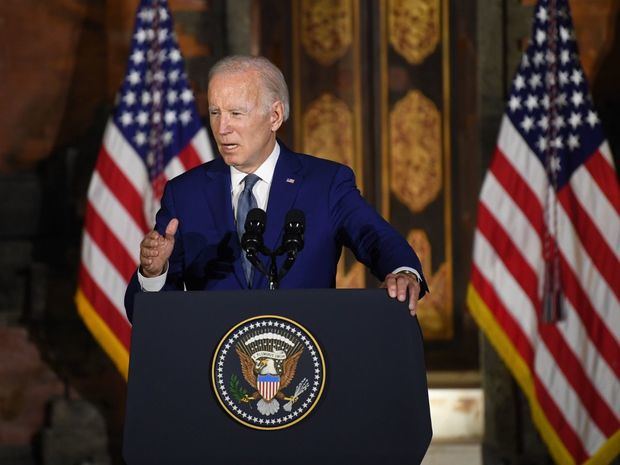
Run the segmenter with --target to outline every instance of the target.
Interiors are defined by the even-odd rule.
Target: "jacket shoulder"
[[[300,162],[307,172],[316,172],[324,174],[322,175],[332,176],[339,172],[349,172],[353,175],[353,172],[350,167],[341,163],[312,155],[301,153],[291,152]]]

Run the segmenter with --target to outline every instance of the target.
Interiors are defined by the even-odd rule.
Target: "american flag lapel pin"
[[[293,178],[287,178],[286,181],[288,183],[293,184],[295,183],[295,179]]]

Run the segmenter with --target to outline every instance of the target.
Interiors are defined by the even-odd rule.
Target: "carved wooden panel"
[[[450,121],[450,57],[448,0],[392,0],[380,3],[379,14],[380,70],[379,75],[381,94],[379,98],[381,111],[382,209],[383,215],[405,235],[420,257],[432,293],[420,302],[418,315],[426,339],[451,339],[454,334],[452,256],[452,223]]]
[[[294,146],[296,150],[340,162],[351,167],[356,174],[358,186],[363,189],[364,183],[363,158],[365,151],[362,141],[362,106],[361,83],[362,79],[359,18],[360,12],[358,0],[292,0],[292,32],[293,36],[292,63],[293,76],[291,88],[292,98],[292,118],[294,126]],[[365,271],[348,252],[343,254],[338,268],[337,287],[365,287]]]

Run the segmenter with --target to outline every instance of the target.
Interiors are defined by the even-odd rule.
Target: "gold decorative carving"
[[[442,187],[441,116],[434,103],[417,91],[410,91],[405,97],[396,103],[390,115],[390,132],[389,136],[390,146],[390,187],[395,196],[413,212],[420,212],[432,201],[436,198]]]
[[[354,139],[353,116],[346,103],[330,94],[324,94],[309,105],[303,117],[303,152],[318,156],[345,164],[353,168]]]
[[[440,32],[440,0],[388,0],[388,31],[390,43],[398,53],[404,57],[410,64],[419,64],[434,51],[439,42]]]
[[[353,22],[351,0],[301,0],[301,41],[306,52],[319,63],[326,66],[331,64],[344,55],[350,46],[352,41]]]
[[[453,326],[451,308],[451,288],[449,279],[450,273],[450,264],[445,262],[440,265],[438,270],[433,273],[431,256],[432,252],[431,246],[426,234],[423,230],[415,229],[409,232],[407,239],[416,252],[421,262],[431,292],[426,294],[419,303],[417,314],[425,336],[429,339],[451,339],[453,334]]]

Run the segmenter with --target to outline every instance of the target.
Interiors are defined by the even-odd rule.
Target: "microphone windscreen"
[[[296,230],[300,233],[303,233],[305,228],[305,215],[302,211],[297,209],[293,209],[288,212],[285,219],[285,228],[290,228]]]
[[[246,217],[245,225],[245,230],[247,231],[251,228],[255,227],[264,230],[266,222],[266,212],[259,208],[252,208],[248,213]]]

